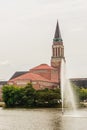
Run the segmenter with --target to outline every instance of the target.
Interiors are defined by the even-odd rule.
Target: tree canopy
[[[12,85],[5,85],[3,88],[3,100],[5,103],[7,108],[8,107],[57,107],[61,105],[60,98],[61,98],[60,95],[60,90],[59,88],[54,90],[53,89],[51,90],[47,89],[47,88],[43,90],[38,90],[36,91],[33,87],[31,83],[28,84],[24,87],[20,87]]]

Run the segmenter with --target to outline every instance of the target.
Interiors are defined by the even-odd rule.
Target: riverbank
[[[24,106],[26,107],[22,106],[18,106],[10,107],[6,107],[5,102],[0,102],[0,107],[7,108],[7,109],[10,108],[17,108],[22,109],[20,108],[31,109],[41,109],[52,108],[56,108],[61,109],[61,105],[51,106],[38,106],[28,107]]]
[[[59,105],[54,107],[50,106],[52,107],[14,107],[15,108],[27,108],[34,109],[37,108],[35,109],[44,108],[42,109],[49,108],[56,108],[61,109],[61,105],[59,106]],[[87,107],[87,102],[80,102],[80,107],[82,108]],[[5,103],[4,102],[0,102],[0,107],[6,108],[5,107]],[[13,108],[13,107],[12,107],[12,108]]]
[[[80,102],[80,106],[83,107],[87,107],[87,102]]]
[[[5,103],[4,102],[0,102],[0,107],[5,107]]]

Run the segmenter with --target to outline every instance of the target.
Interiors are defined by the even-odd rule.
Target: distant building
[[[80,88],[87,88],[87,78],[74,78],[70,79],[71,82]]]
[[[54,38],[53,41],[52,50],[51,65],[43,64],[41,64],[35,67],[30,69],[30,70],[26,72],[22,71],[24,72],[17,72],[12,76],[8,82],[8,84],[11,84],[19,86],[25,86],[27,83],[32,82],[33,86],[36,90],[47,88],[49,88],[50,89],[59,87],[60,83],[60,74],[61,64],[62,58],[65,62],[64,51],[63,40],[62,40],[60,31],[58,21],[57,22]]]

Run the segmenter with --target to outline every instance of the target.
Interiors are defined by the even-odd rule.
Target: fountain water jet
[[[61,94],[62,106],[62,115],[64,112],[64,92],[65,80],[65,64],[63,60],[62,59],[61,66],[61,71],[60,76],[61,74],[60,79],[61,83],[60,81],[61,90]]]
[[[64,112],[66,107],[66,110],[72,110],[73,115],[74,114],[77,114],[77,110],[76,112],[77,108],[76,105],[76,101],[73,89],[71,85],[69,80],[66,79],[66,65],[64,60],[62,60],[61,65],[61,84],[60,82],[61,89],[61,93],[62,107],[62,115]]]

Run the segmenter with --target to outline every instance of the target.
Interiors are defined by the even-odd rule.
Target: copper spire
[[[54,40],[56,41],[60,41],[61,40],[62,41],[61,35],[59,27],[58,20],[57,21],[56,30],[55,31]]]

